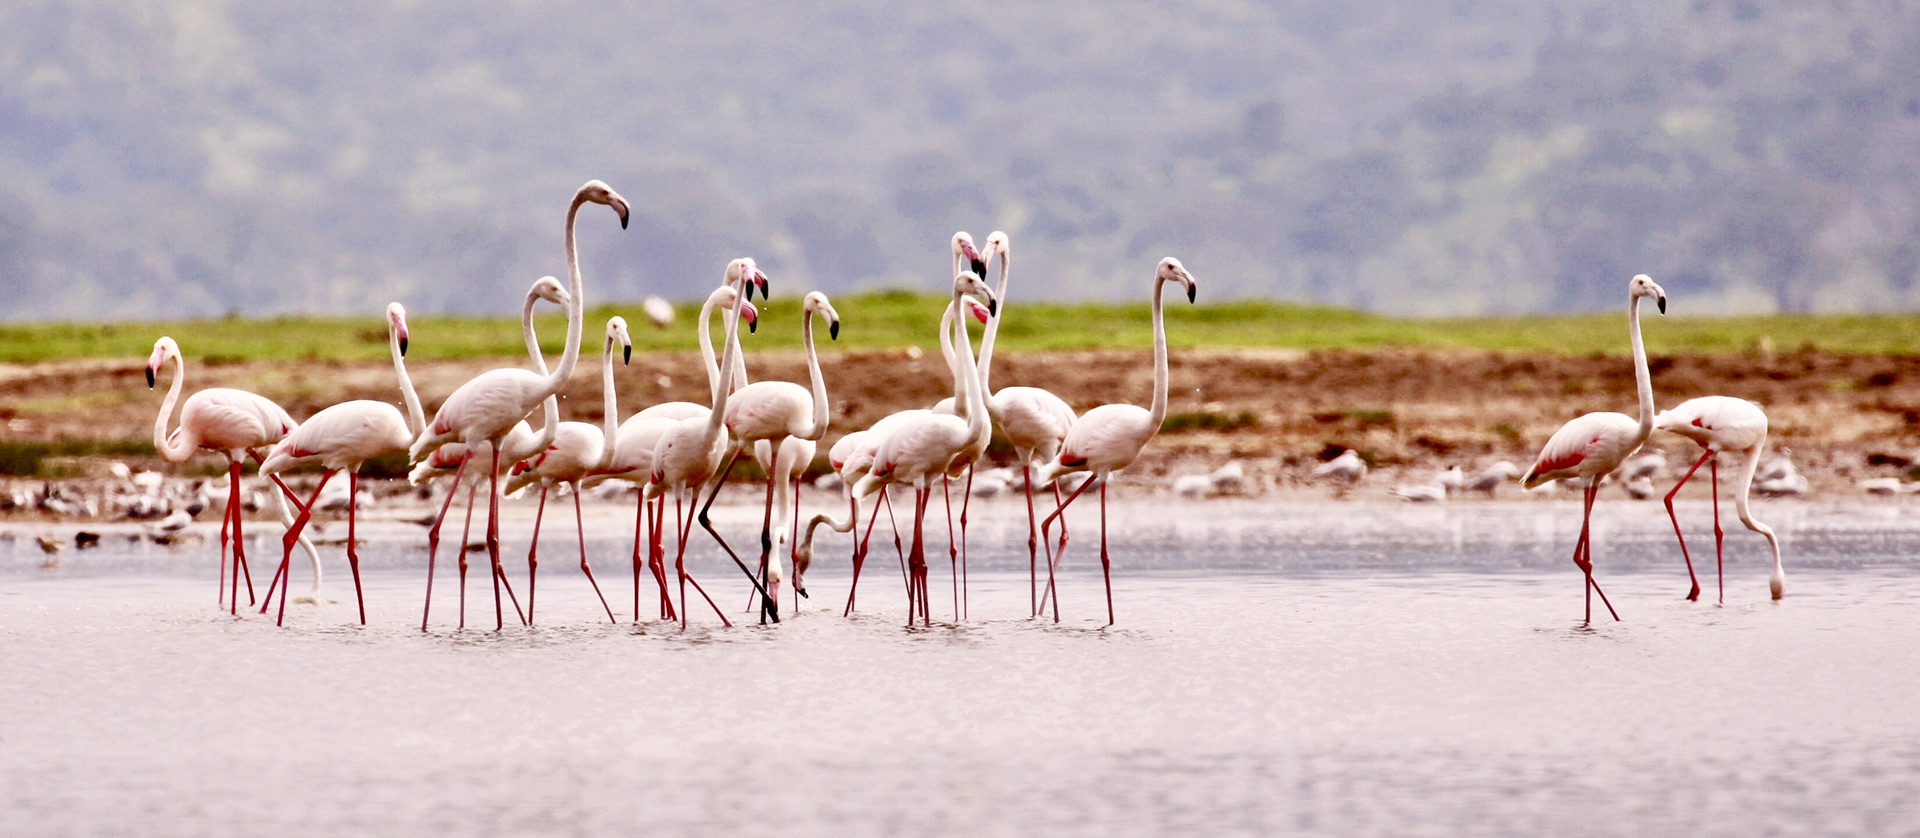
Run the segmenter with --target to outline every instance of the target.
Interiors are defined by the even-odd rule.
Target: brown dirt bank
[[[1188,350],[1172,355],[1169,424],[1133,472],[1147,476],[1207,469],[1231,457],[1244,460],[1256,478],[1294,485],[1335,447],[1355,447],[1378,467],[1423,470],[1459,462],[1470,469],[1502,457],[1524,464],[1560,422],[1589,410],[1633,411],[1633,379],[1626,357],[1570,357],[1470,351],[1356,351]],[[1816,484],[1901,472],[1920,444],[1920,356],[1856,356],[1810,350],[1775,354],[1657,357],[1652,361],[1656,399],[1662,406],[1706,394],[1736,395],[1762,404],[1771,416],[1774,446],[1787,445]],[[139,362],[84,361],[0,366],[0,438],[17,443],[107,442],[120,451],[143,452],[162,393],[147,390]],[[915,350],[833,352],[821,360],[833,404],[834,438],[894,410],[931,403],[950,391],[937,356]],[[273,397],[300,419],[329,404],[356,397],[397,401],[390,365],[383,363],[191,363],[189,388],[233,385]],[[1148,402],[1153,382],[1148,352],[1103,350],[1005,354],[997,358],[993,386],[1025,384],[1048,387],[1081,410],[1106,401]],[[623,412],[668,399],[704,400],[706,386],[691,352],[640,355],[617,373]],[[415,364],[411,370],[429,409],[466,378],[499,362]],[[588,358],[566,392],[563,417],[592,421],[599,419],[599,367]],[[752,377],[806,380],[800,354],[755,353],[749,363]],[[1655,439],[1679,460],[1689,446],[1681,439]],[[156,468],[137,453],[119,458]]]

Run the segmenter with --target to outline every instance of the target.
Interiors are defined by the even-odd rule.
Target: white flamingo
[[[1592,575],[1589,517],[1602,478],[1616,470],[1641,447],[1652,431],[1654,419],[1653,394],[1639,322],[1640,300],[1653,299],[1663,316],[1667,305],[1664,290],[1645,274],[1635,276],[1629,283],[1629,316],[1630,338],[1639,404],[1639,418],[1615,412],[1592,412],[1569,421],[1550,437],[1536,461],[1522,477],[1522,485],[1528,490],[1550,481],[1576,479],[1584,484],[1583,520],[1573,559],[1586,578],[1586,622],[1591,622],[1591,598],[1597,592],[1612,616],[1619,618]]]
[[[410,449],[416,463],[440,446],[456,440],[467,445],[469,453],[460,470],[464,469],[480,443],[497,443],[518,422],[549,397],[557,394],[570,378],[579,355],[584,298],[575,231],[579,207],[588,202],[608,205],[616,211],[624,230],[629,220],[628,203],[607,185],[595,179],[580,187],[568,210],[565,239],[570,280],[566,346],[558,368],[548,376],[516,368],[490,370],[464,384],[444,401],[431,424]],[[499,450],[492,447],[493,467],[489,477],[487,548],[495,573],[496,631],[504,625],[498,584],[503,575],[499,547]],[[428,609],[430,606],[433,554],[430,547]],[[437,541],[438,522],[430,538]],[[423,631],[428,620],[423,608]]]
[[[1111,588],[1110,560],[1106,531],[1106,487],[1112,472],[1131,465],[1160,428],[1166,415],[1169,377],[1163,307],[1163,288],[1171,281],[1184,287],[1189,303],[1196,299],[1197,283],[1177,258],[1165,257],[1157,266],[1152,305],[1155,383],[1150,409],[1128,404],[1111,404],[1095,407],[1078,418],[1064,440],[1056,459],[1041,468],[1039,479],[1044,485],[1072,472],[1089,472],[1094,478],[1080,485],[1041,523],[1041,539],[1048,552],[1049,580],[1046,593],[1052,596],[1054,621],[1058,622],[1058,596],[1054,580],[1054,569],[1067,544],[1063,536],[1056,554],[1050,541],[1049,528],[1053,519],[1060,518],[1070,504],[1093,484],[1099,483],[1101,502],[1101,558],[1110,625],[1114,622]]]
[[[283,558],[274,580],[276,584],[288,572],[291,553],[332,475],[343,470],[348,474],[348,529],[346,552],[354,581],[361,625],[366,623],[356,539],[358,472],[365,462],[384,455],[405,452],[414,437],[425,427],[424,413],[403,360],[409,338],[404,307],[396,301],[387,307],[390,353],[406,411],[404,415],[390,403],[373,400],[354,400],[324,408],[281,440],[261,465],[261,472],[274,475],[288,468],[317,463],[323,466],[322,478],[283,540]],[[277,623],[283,624],[287,596],[283,588]],[[268,604],[274,589],[270,586]]]
[[[1768,586],[1775,601],[1783,597],[1785,577],[1778,538],[1771,528],[1751,517],[1748,493],[1766,443],[1768,426],[1766,414],[1753,403],[1733,397],[1709,396],[1688,400],[1654,417],[1653,428],[1685,436],[1704,448],[1702,455],[1664,498],[1689,571],[1691,586],[1687,599],[1697,600],[1699,587],[1673,505],[1674,498],[1701,465],[1711,463],[1713,515],[1720,603],[1724,604],[1723,533],[1719,519],[1718,464],[1721,451],[1735,451],[1743,457],[1735,498],[1736,514],[1743,525],[1765,537],[1772,551],[1773,567]]]
[[[546,499],[551,488],[557,484],[568,484],[574,501],[581,570],[592,586],[611,622],[616,621],[592,573],[587,556],[580,496],[580,481],[595,469],[604,468],[614,454],[619,424],[612,360],[615,345],[621,346],[623,364],[630,361],[632,342],[625,319],[616,315],[608,320],[603,353],[603,429],[590,423],[572,421],[558,423],[554,441],[548,448],[516,467],[505,491],[511,494],[538,481],[541,487],[534,529],[528,552],[528,586],[527,621],[530,626],[534,621],[537,587],[537,550]]]

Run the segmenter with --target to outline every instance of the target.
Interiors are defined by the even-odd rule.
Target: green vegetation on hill
[[[1190,305],[1179,299],[1168,304],[1169,343],[1182,347],[1335,349],[1389,348],[1476,349],[1567,354],[1626,353],[1625,313],[1458,319],[1397,318],[1342,309],[1250,301],[1223,301]],[[0,362],[21,363],[74,358],[145,359],[158,335],[172,334],[196,362],[288,359],[375,360],[388,352],[383,318],[241,318],[141,323],[57,323],[0,325]],[[1644,324],[1649,351],[1660,354],[1744,352],[1768,346],[1781,352],[1806,347],[1856,354],[1920,352],[1920,315],[1699,317],[1647,313]],[[1145,347],[1152,341],[1148,304],[1016,302],[999,337],[1005,351]],[[896,291],[842,296],[834,302],[844,321],[838,342],[821,341],[822,350],[933,347],[942,299]],[[517,320],[503,317],[419,317],[410,319],[410,359],[507,357],[523,353]],[[693,305],[683,305],[674,325],[664,330],[652,327],[632,303],[590,308],[584,334],[594,347],[607,317],[618,313],[631,321],[636,351],[695,349]],[[759,332],[744,338],[749,349],[791,349],[800,346],[797,297],[778,297],[763,305]],[[558,354],[564,337],[564,319],[552,314],[541,316],[537,326],[549,353]]]

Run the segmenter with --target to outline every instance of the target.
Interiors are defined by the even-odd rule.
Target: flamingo
[[[653,405],[636,413],[620,424],[615,437],[616,444],[609,460],[580,483],[583,489],[610,479],[625,480],[644,487],[650,478],[654,450],[661,436],[680,419],[704,417],[710,408],[689,402],[674,401]],[[635,532],[632,556],[634,587],[634,620],[638,623],[641,556],[642,543],[648,546],[648,562],[660,591],[660,615],[662,619],[677,620],[664,573],[664,557],[660,523],[664,509],[664,498],[653,501],[653,527],[646,526],[646,514],[650,503],[643,495],[637,499]],[[731,311],[738,290],[731,285],[722,285],[710,294],[701,307],[697,330],[711,391],[720,386],[720,376],[708,325],[711,314],[716,307]],[[741,312],[751,332],[757,322],[757,312],[751,303],[743,303]]]
[[[684,559],[693,519],[685,515],[688,501],[697,502],[706,484],[724,482],[724,472],[715,478],[724,456],[739,449],[729,444],[724,421],[732,390],[733,364],[739,352],[737,335],[746,295],[737,295],[728,313],[723,357],[716,367],[720,376],[712,390],[713,404],[705,415],[680,419],[659,438],[652,457],[652,469],[643,499],[652,501],[672,492],[676,501],[678,546],[675,564],[680,593],[680,619],[683,630],[688,622],[685,592],[690,581],[727,627],[732,623],[685,569]],[[751,258],[735,259],[726,270],[730,284],[736,277],[751,276],[756,269]],[[756,575],[729,548],[728,555],[761,593],[763,603],[768,598]],[[696,515],[703,527],[726,547],[712,527],[704,507]]]
[[[1778,538],[1771,528],[1751,517],[1748,494],[1767,440],[1768,421],[1763,410],[1747,400],[1723,396],[1707,396],[1688,400],[1653,417],[1653,428],[1685,436],[1704,448],[1702,455],[1664,498],[1688,569],[1691,585],[1687,600],[1698,600],[1699,587],[1674,509],[1673,499],[1701,465],[1710,463],[1713,491],[1714,531],[1716,543],[1716,571],[1719,578],[1719,602],[1724,605],[1723,534],[1719,516],[1718,465],[1720,452],[1733,450],[1743,456],[1735,500],[1737,516],[1744,526],[1766,537],[1773,554],[1773,569],[1768,583],[1772,599],[1779,600],[1783,597],[1785,580]]]
[[[1578,480],[1584,483],[1583,523],[1572,559],[1586,579],[1586,623],[1591,623],[1591,598],[1597,592],[1616,621],[1620,618],[1591,574],[1590,515],[1602,477],[1621,467],[1649,437],[1654,421],[1654,402],[1639,318],[1640,300],[1651,297],[1663,316],[1666,309],[1666,292],[1646,274],[1636,275],[1629,283],[1629,327],[1639,405],[1639,419],[1615,412],[1589,412],[1566,423],[1549,438],[1536,461],[1522,477],[1522,486],[1528,490],[1554,480]]]
[[[576,510],[576,526],[580,552],[580,567],[602,603],[610,622],[617,622],[595,580],[587,557],[580,497],[580,481],[594,469],[603,468],[613,458],[618,430],[618,411],[612,363],[614,346],[622,347],[622,364],[630,362],[632,342],[625,319],[616,315],[608,320],[603,355],[603,412],[604,430],[589,423],[573,421],[558,423],[554,442],[545,450],[516,468],[506,490],[509,495],[537,481],[542,486],[528,557],[529,577],[528,584],[527,623],[533,624],[536,598],[537,549],[546,498],[552,486],[565,483],[570,487]]]
[[[755,382],[739,388],[725,404],[724,425],[732,441],[726,465],[712,491],[716,496],[741,449],[749,443],[765,442],[769,450],[767,500],[761,536],[760,578],[763,598],[778,582],[769,578],[769,565],[772,560],[774,509],[779,505],[784,518],[786,503],[782,487],[788,484],[789,473],[781,470],[780,456],[786,455],[792,462],[802,455],[811,461],[811,446],[788,446],[789,438],[815,443],[827,432],[830,416],[828,398],[818,359],[812,323],[816,315],[827,319],[830,338],[837,340],[841,319],[824,293],[808,292],[802,304],[802,332],[811,389],[790,382],[770,381]],[[761,604],[763,624],[770,616],[777,620],[777,602],[767,597]],[[711,495],[700,512],[703,521],[712,502]]]
[[[923,525],[933,477],[945,477],[955,459],[970,451],[983,426],[988,423],[969,337],[962,318],[954,317],[953,329],[958,355],[953,366],[963,410],[957,415],[936,413],[910,414],[880,440],[871,468],[855,487],[855,495],[865,496],[893,481],[915,488],[915,506],[912,545],[908,557],[910,572],[910,624],[917,613],[924,625],[931,621],[924,548]],[[987,300],[990,312],[996,304],[993,292],[971,269],[955,276],[952,306],[957,309],[969,294]]]
[[[1049,527],[1052,521],[1062,516],[1068,506],[1096,482],[1100,485],[1101,504],[1101,558],[1110,626],[1114,621],[1110,575],[1110,560],[1106,530],[1106,486],[1112,472],[1131,465],[1160,428],[1166,415],[1169,377],[1163,307],[1163,286],[1174,281],[1183,286],[1190,304],[1196,297],[1197,283],[1177,258],[1165,257],[1157,266],[1152,305],[1155,383],[1150,409],[1128,404],[1112,404],[1097,406],[1079,417],[1067,435],[1056,458],[1040,469],[1040,480],[1044,485],[1072,472],[1089,472],[1094,478],[1080,484],[1041,524],[1041,540],[1046,548],[1049,571],[1048,594],[1052,595],[1054,620],[1058,623],[1058,594],[1054,587],[1054,567],[1067,546],[1063,537],[1057,555],[1050,544]]]
[[[348,472],[348,529],[346,552],[354,580],[361,625],[366,623],[355,532],[358,471],[371,458],[406,451],[411,441],[425,426],[424,413],[404,363],[409,335],[403,306],[396,301],[387,307],[390,352],[406,410],[405,415],[388,402],[369,400],[355,400],[327,407],[296,428],[274,447],[259,469],[266,474],[275,474],[295,466],[319,463],[325,468],[317,486],[283,539],[283,559],[275,577],[276,584],[288,571],[292,549],[311,518],[313,510],[329,480],[337,471]],[[281,607],[275,623],[283,625],[287,592],[282,588]]]
[[[468,456],[459,469],[463,471],[480,442],[496,443],[519,421],[548,398],[557,394],[571,376],[578,359],[582,329],[584,294],[576,244],[576,224],[579,207],[588,202],[608,205],[617,213],[623,230],[629,222],[629,204],[607,185],[595,179],[579,188],[568,210],[565,239],[570,282],[566,342],[558,369],[546,376],[515,368],[490,370],[462,385],[443,402],[432,423],[411,446],[411,457],[416,463],[447,442],[460,441],[468,446]],[[497,445],[492,449],[493,468],[489,475],[490,492],[487,531],[488,554],[495,571],[496,631],[504,626],[498,583],[502,574],[499,546],[499,451]],[[429,605],[433,557],[430,549],[429,578]],[[423,608],[423,632],[428,618]],[[531,340],[530,321],[526,332]]]
[[[221,583],[223,598],[231,585],[230,613],[237,615],[237,592],[241,575],[246,575],[250,606],[256,601],[245,556],[240,487],[243,458],[261,459],[256,449],[277,443],[298,426],[288,413],[272,401],[251,392],[228,388],[208,388],[193,393],[182,407],[179,427],[169,434],[168,424],[183,387],[186,363],[177,343],[169,335],[157,339],[145,368],[150,390],[156,385],[158,371],[169,359],[175,362],[174,376],[154,423],[154,447],[168,462],[183,463],[197,450],[204,449],[221,452],[228,460],[229,488],[221,535]],[[232,583],[228,583],[225,563],[230,533],[235,567]],[[292,493],[277,475],[269,476],[290,498]]]

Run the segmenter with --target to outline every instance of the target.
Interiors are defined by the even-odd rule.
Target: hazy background
[[[1654,273],[1685,313],[1915,308],[1920,302],[1920,7],[1876,2],[1454,0],[1450,2],[730,3],[201,2],[15,2],[0,9],[0,319],[375,312],[390,298],[424,311],[509,313],[535,275],[563,272],[562,215],[573,190],[590,176],[605,179],[634,203],[633,229],[621,233],[604,211],[583,216],[583,247],[592,301],[696,297],[732,255],[755,255],[790,295],[804,288],[940,287],[952,230],[1011,232],[1021,297],[1143,297],[1155,258],[1180,254],[1214,298],[1266,296],[1421,315],[1561,311],[1616,306],[1631,273]]]

